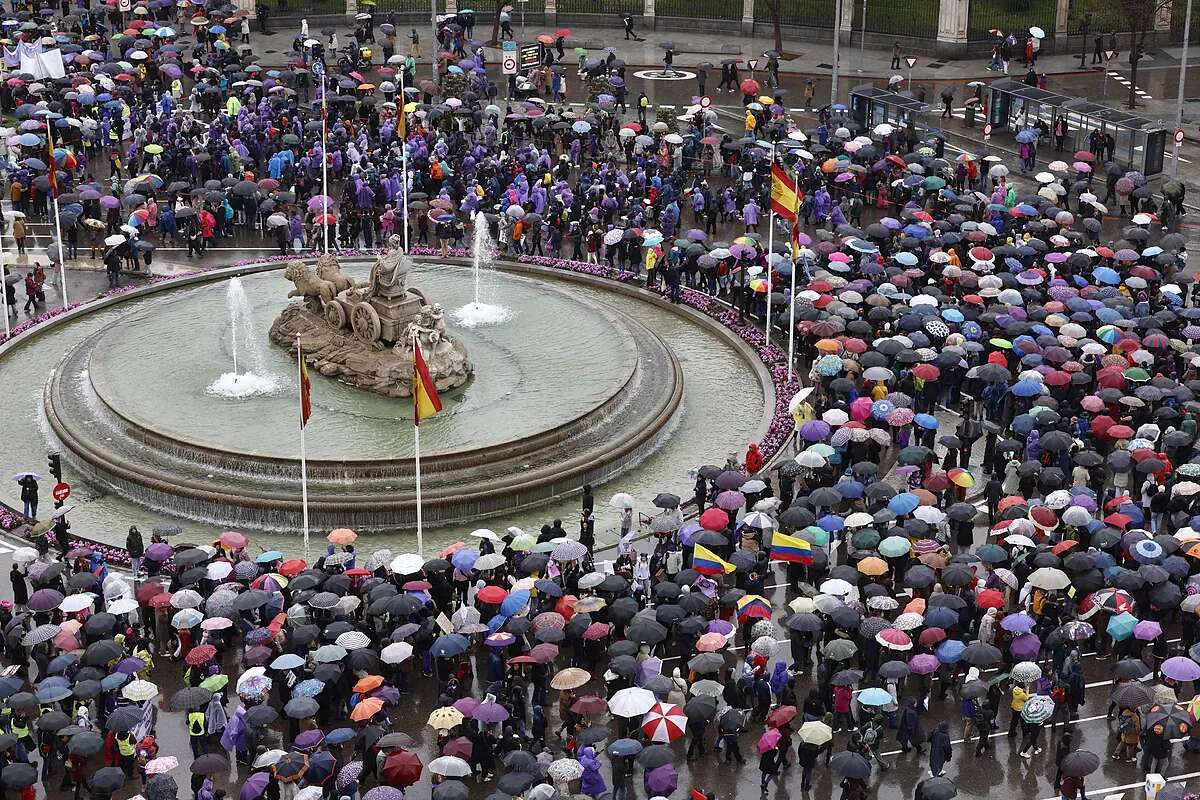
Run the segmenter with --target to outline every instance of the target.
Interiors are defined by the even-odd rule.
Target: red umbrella
[[[307,568],[307,564],[305,560],[301,559],[292,559],[281,564],[276,572],[288,578],[294,577]]]
[[[473,751],[473,743],[465,737],[461,736],[447,742],[442,749],[442,755],[449,756],[455,756],[467,760],[471,759]]]
[[[922,646],[929,647],[933,646],[946,639],[946,632],[941,628],[933,627],[922,631],[919,637],[919,642]]]
[[[401,749],[393,752],[386,759],[383,766],[383,777],[390,785],[403,788],[415,784],[420,778],[424,766],[417,754]]]
[[[568,28],[560,28],[555,31],[555,36],[564,38],[569,36],[572,34],[572,30]]]
[[[1002,608],[1005,603],[1003,594],[1000,591],[992,589],[988,589],[981,592],[976,599],[976,605],[980,608],[984,609],[993,608]]]
[[[708,509],[701,514],[699,521],[702,528],[712,531],[723,531],[729,525],[729,518],[726,512],[718,508],[713,507]]]
[[[798,713],[797,707],[790,705],[785,705],[777,708],[770,712],[766,719],[767,724],[774,728],[778,728],[788,724],[794,720]]]
[[[492,604],[501,604],[507,596],[507,591],[501,587],[493,585],[488,585],[478,591],[475,598],[480,602]]]
[[[758,94],[759,88],[759,83],[751,78],[741,81],[740,88],[743,94],[750,95]]]
[[[160,591],[153,596],[148,603],[149,606],[153,608],[166,608],[170,606],[172,595],[171,593],[163,592]],[[160,588],[162,585],[154,584]]]
[[[140,603],[148,603],[156,596],[163,593],[162,584],[156,582],[150,581],[139,586],[135,594],[136,600]]]
[[[185,659],[186,663],[191,666],[199,666],[205,664],[210,661],[216,656],[217,652],[214,646],[205,644],[194,647],[188,653]]]
[[[577,699],[570,709],[572,711],[578,714],[585,715],[591,715],[604,713],[608,707],[607,702],[603,699],[599,697],[591,695],[586,695]]]
[[[220,534],[219,540],[221,544],[230,549],[236,550],[244,548],[248,543],[248,538],[243,534],[236,531],[225,531]]]

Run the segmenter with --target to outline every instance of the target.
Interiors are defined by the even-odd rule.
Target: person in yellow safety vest
[[[208,748],[208,740],[206,726],[206,717],[204,711],[190,711],[187,716],[187,724],[193,758],[207,753]]]
[[[23,715],[14,715],[11,724],[11,733],[17,739],[19,744],[29,751],[34,750],[35,744],[32,738],[29,719]]]
[[[132,770],[136,748],[136,740],[133,734],[129,732],[118,733],[116,741],[120,758],[120,765],[127,777],[132,775]]]

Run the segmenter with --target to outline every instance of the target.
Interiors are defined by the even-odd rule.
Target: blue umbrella
[[[292,696],[307,697],[314,698],[325,688],[325,684],[321,681],[316,679],[306,679],[295,686],[292,690]]]
[[[879,687],[871,687],[860,692],[857,698],[860,704],[866,706],[882,706],[887,705],[893,702],[893,698],[889,692]]]
[[[297,654],[291,653],[286,653],[277,657],[270,665],[271,669],[282,670],[294,669],[305,665],[305,659]]]
[[[1035,129],[1027,128],[1016,134],[1015,138],[1018,143],[1028,143],[1037,142],[1039,135]]]
[[[259,555],[256,559],[256,563],[263,564],[270,563],[283,558],[283,554],[281,552],[274,550],[270,550]]]
[[[935,654],[941,663],[948,664],[957,663],[966,647],[962,641],[950,639],[946,639],[937,646]]]
[[[473,568],[480,555],[476,550],[463,548],[454,553],[451,558],[452,565],[462,573],[469,573]]]
[[[499,611],[500,615],[510,616],[518,612],[528,604],[531,596],[528,590],[522,589],[510,593],[501,604]]]
[[[346,743],[354,740],[357,736],[356,731],[350,728],[344,727],[339,727],[328,733],[325,738],[325,743],[334,745]]]
[[[841,530],[845,527],[844,522],[844,518],[838,515],[832,514],[828,514],[817,520],[817,525],[824,530],[828,532],[835,532]]]
[[[946,629],[958,624],[960,620],[957,612],[945,607],[938,606],[929,609],[925,616],[924,623],[926,627],[935,627]]]
[[[467,650],[469,646],[469,642],[467,638],[460,634],[448,634],[437,639],[433,644],[430,649],[431,654],[435,657],[453,657],[461,654]]]
[[[1164,550],[1161,544],[1153,540],[1142,540],[1135,543],[1130,552],[1134,559],[1140,563],[1146,564],[1156,562],[1164,556]]]
[[[1092,271],[1093,278],[1099,283],[1110,285],[1119,285],[1121,282],[1121,276],[1114,270],[1108,267],[1098,267]]]
[[[865,492],[865,488],[861,482],[853,480],[842,480],[837,483],[832,488],[846,499],[859,499],[863,497]]]
[[[624,757],[636,755],[642,751],[643,745],[634,739],[622,738],[611,743],[608,748],[608,753],[613,756]]]
[[[1018,397],[1033,397],[1041,394],[1042,384],[1036,381],[1028,379],[1024,379],[1017,382],[1011,389],[1012,394]]]
[[[920,504],[920,499],[914,494],[908,492],[904,492],[896,495],[889,500],[888,505],[888,509],[899,516],[913,512]]]
[[[936,417],[929,414],[918,414],[913,418],[916,425],[924,429],[933,430],[938,428],[940,424]]]
[[[924,226],[912,224],[905,227],[902,231],[905,235],[920,239],[924,239],[930,235],[930,230]]]
[[[21,146],[32,147],[42,144],[42,138],[32,133],[22,133],[19,138],[19,142]]]
[[[1107,631],[1112,638],[1117,641],[1122,641],[1126,639],[1131,635],[1135,625],[1139,622],[1138,618],[1127,612],[1123,612],[1110,618],[1107,628]]]

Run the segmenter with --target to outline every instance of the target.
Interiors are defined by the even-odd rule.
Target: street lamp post
[[[1183,39],[1176,104],[1175,125],[1176,130],[1182,129],[1185,94],[1186,88],[1191,17],[1192,13],[1192,0],[1188,0],[1184,24]],[[1179,143],[1175,143],[1173,150],[1172,175],[1177,178],[1179,167]]]
[[[833,24],[833,37],[831,83],[830,105],[836,104],[838,97],[840,34],[840,26],[844,0],[836,0]]]

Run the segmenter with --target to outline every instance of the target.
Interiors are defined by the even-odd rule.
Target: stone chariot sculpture
[[[309,365],[316,371],[354,386],[389,396],[411,397],[413,341],[417,340],[439,391],[448,391],[464,385],[474,372],[464,344],[445,329],[443,309],[418,289],[407,286],[413,261],[400,249],[401,237],[391,236],[386,251],[377,258],[364,286],[341,273],[336,255],[324,254],[312,265],[297,260],[289,263],[283,275],[295,285],[287,296],[303,298],[303,304],[290,304],[273,323],[269,336],[276,345],[294,349],[298,333]]]

